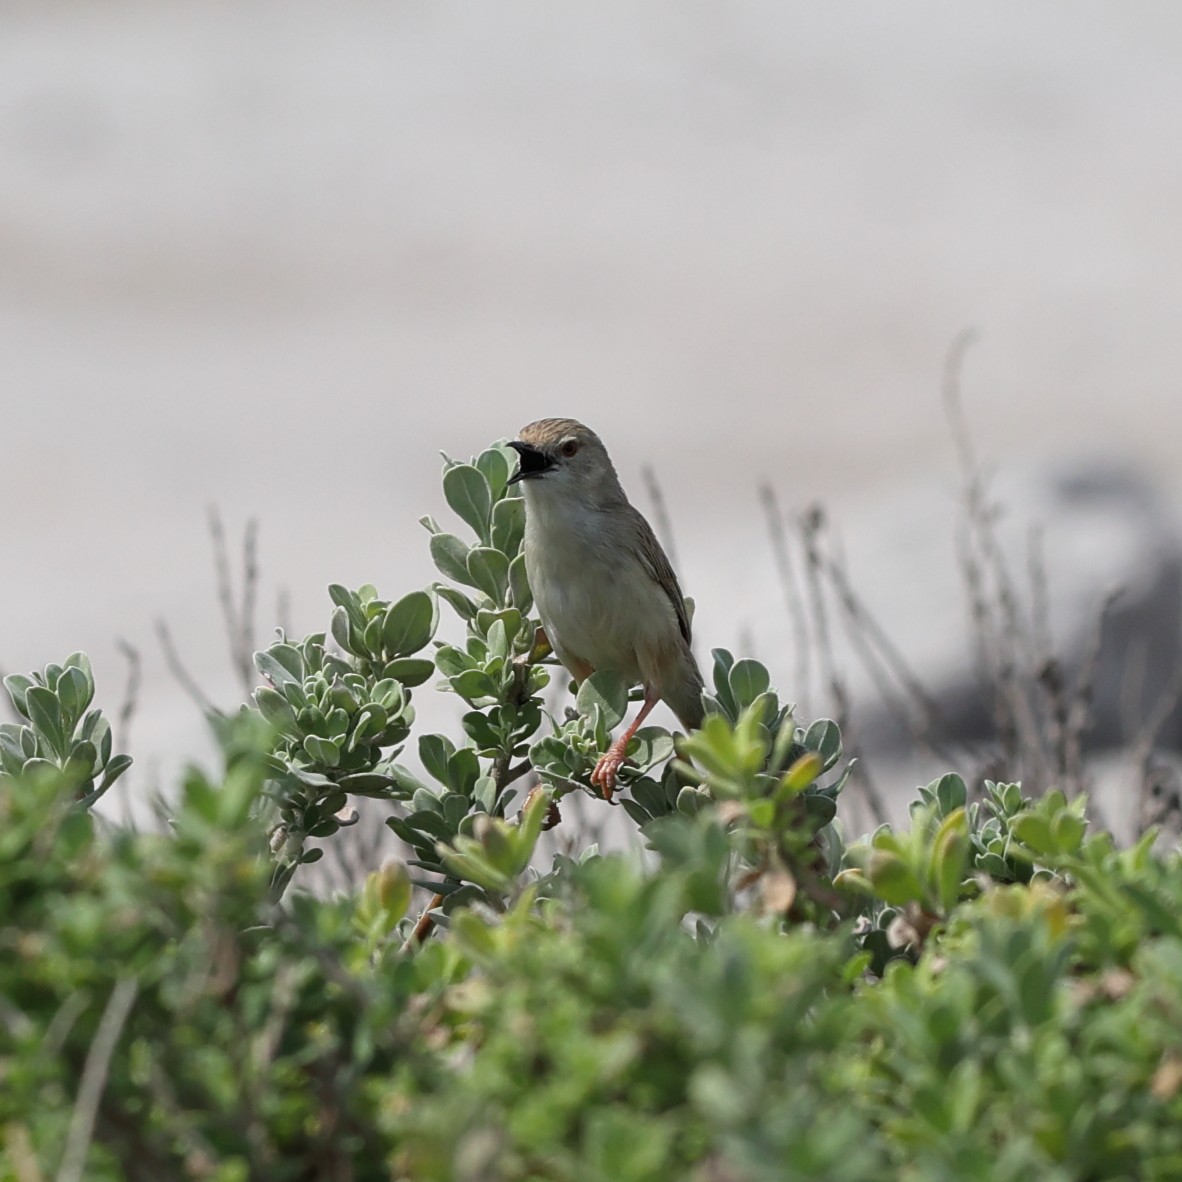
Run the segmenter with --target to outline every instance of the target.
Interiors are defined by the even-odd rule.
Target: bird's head
[[[534,496],[569,495],[587,501],[613,500],[622,495],[615,470],[601,440],[592,430],[575,420],[567,418],[551,418],[535,421],[522,428],[518,439],[510,443],[520,456],[520,465],[508,483],[524,482]]]

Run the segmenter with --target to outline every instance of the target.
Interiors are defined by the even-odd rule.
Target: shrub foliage
[[[953,773],[919,790],[907,827],[847,843],[834,814],[848,772],[835,723],[799,721],[758,662],[715,651],[705,726],[681,740],[652,725],[635,736],[620,802],[648,857],[586,850],[542,860],[538,843],[571,793],[590,793],[589,772],[628,708],[628,687],[596,674],[560,712],[542,697],[557,672],[532,611],[520,548],[524,521],[505,447],[494,446],[469,463],[446,462],[443,488],[463,536],[424,519],[441,582],[393,601],[335,586],[329,630],[297,641],[282,635],[255,659],[265,683],[237,716],[217,719],[225,770],[187,773],[159,833],[110,826],[89,809],[130,762],[114,752],[84,656],[5,683],[20,721],[0,729],[0,1178],[282,1180],[715,1180],[1172,1179],[1182,1176],[1182,866],[1148,834],[1131,850],[1087,829],[1081,800],[989,782],[973,792]],[[383,800],[409,858],[374,870],[355,895],[321,899],[301,889],[299,871],[354,817],[350,795]],[[463,702],[459,736],[417,733],[414,768],[404,762],[415,727],[413,694],[432,678]],[[456,643],[434,640],[443,606],[464,630]]]

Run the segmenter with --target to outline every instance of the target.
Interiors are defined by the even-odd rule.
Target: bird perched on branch
[[[545,632],[559,660],[577,682],[600,670],[615,672],[631,684],[642,683],[645,700],[635,720],[599,760],[591,780],[609,800],[630,741],[658,701],[666,701],[687,731],[701,726],[703,681],[690,646],[690,619],[675,573],[646,519],[629,503],[602,442],[592,430],[570,418],[548,418],[528,424],[510,445],[518,452],[521,464],[509,483],[522,482],[526,511],[524,550],[527,575]]]

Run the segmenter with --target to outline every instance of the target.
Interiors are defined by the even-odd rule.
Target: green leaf
[[[690,786],[683,786],[677,794],[676,805],[677,811],[683,815],[691,817],[695,816],[704,808],[711,803],[709,795],[706,791]]]
[[[87,740],[82,740],[73,746],[63,768],[64,777],[76,788],[88,781],[100,770],[98,763],[98,753],[93,743]]]
[[[479,706],[489,704],[498,698],[498,687],[489,676],[479,669],[469,669],[456,676],[449,679],[449,684],[454,691],[471,705]]]
[[[528,582],[524,553],[520,553],[510,562],[509,573],[509,582],[513,606],[517,608],[524,615],[529,612],[533,604],[533,597]]]
[[[76,668],[82,673],[89,684],[93,694],[94,676],[90,660],[86,653],[80,650],[72,653],[66,658],[63,664],[63,668]]]
[[[946,817],[958,809],[963,809],[967,801],[967,790],[964,780],[956,773],[947,773],[928,787],[935,797],[938,807],[940,816]]]
[[[59,760],[64,760],[67,748],[67,741],[63,729],[59,703],[55,694],[45,687],[34,685],[27,690],[25,697],[28,716],[38,734],[42,737]]]
[[[524,501],[519,497],[510,497],[498,501],[492,508],[490,540],[493,547],[511,557],[518,553],[523,538],[525,525],[525,512]]]
[[[75,727],[82,717],[93,698],[94,686],[83,671],[76,666],[67,665],[59,675],[56,691],[61,711],[63,732],[67,737],[72,735]]]
[[[924,894],[922,886],[911,869],[899,856],[882,849],[877,849],[872,852],[865,870],[866,875],[879,898],[894,906],[903,906],[910,902],[922,900]]]
[[[24,675],[13,674],[4,677],[3,682],[13,704],[22,717],[29,718],[26,701],[26,696],[29,689],[37,685],[36,681]]]
[[[499,551],[488,547],[477,547],[468,552],[467,559],[467,571],[471,582],[486,594],[498,605],[505,605],[509,583],[509,559]]]
[[[455,750],[448,760],[447,771],[447,784],[458,793],[469,796],[480,774],[479,759],[474,749],[467,747],[462,747]]]
[[[523,616],[516,608],[509,607],[493,611],[486,609],[479,610],[476,619],[477,628],[487,637],[492,626],[499,621],[503,625],[505,638],[505,649],[501,655],[508,656],[522,628]]]
[[[425,734],[420,736],[418,747],[419,757],[427,773],[440,783],[446,786],[451,784],[448,769],[448,761],[455,752],[455,747],[445,736],[438,734]]]
[[[270,646],[267,650],[254,653],[254,662],[259,672],[277,688],[288,683],[302,684],[304,674],[304,666],[302,657],[298,649],[291,645],[281,643]]]
[[[823,771],[823,759],[818,751],[808,751],[793,762],[781,779],[775,794],[775,800],[783,800],[802,792],[812,784]]]
[[[662,727],[651,726],[638,729],[629,746],[629,758],[639,771],[646,771],[670,758],[674,752],[674,741],[671,735]]]
[[[356,629],[351,625],[349,615],[345,608],[339,605],[333,609],[330,625],[330,630],[333,637],[345,652],[354,653],[360,649],[362,629]]]
[[[322,766],[336,767],[340,759],[340,748],[337,743],[314,735],[306,735],[303,741],[303,748],[314,761]]]
[[[484,476],[488,484],[493,500],[501,503],[498,499],[503,497],[512,471],[512,464],[505,451],[501,446],[493,446],[482,452],[475,460],[475,465]]]
[[[385,652],[389,655],[399,657],[408,656],[419,651],[431,640],[438,623],[438,608],[435,598],[426,591],[412,591],[390,606],[386,613],[382,626],[382,639]]]
[[[426,682],[435,670],[435,664],[428,658],[403,657],[386,663],[382,670],[383,677],[395,679],[408,688],[413,688]]]
[[[432,585],[432,589],[438,597],[448,603],[460,618],[466,622],[471,620],[476,616],[478,609],[476,603],[467,595],[455,588],[445,584],[436,583]]]
[[[442,574],[456,582],[475,587],[478,585],[468,572],[467,564],[468,546],[453,534],[441,533],[432,536],[430,542],[430,554],[437,568]]]
[[[19,775],[24,765],[26,757],[21,745],[20,736],[21,727],[16,724],[0,724],[0,768],[9,775],[14,776]]]
[[[489,529],[492,495],[488,480],[478,468],[467,464],[456,464],[445,471],[443,477],[444,496],[452,510],[473,529],[482,543],[489,542]]]
[[[1057,845],[1053,837],[1050,823],[1042,813],[1032,811],[1021,814],[1011,821],[1011,831],[1015,837],[1037,855],[1052,855],[1058,852]]]
[[[360,647],[362,651],[357,654],[375,658],[379,657],[382,651],[383,641],[383,620],[379,618],[372,618],[367,624],[362,635],[363,643]]]
[[[941,910],[945,913],[950,912],[957,902],[967,863],[969,846],[967,817],[964,808],[960,806],[947,816],[938,830],[932,846],[932,873]]]
[[[440,673],[446,677],[453,677],[474,667],[473,659],[462,650],[450,645],[442,644],[436,649],[435,658],[435,664]]]
[[[821,772],[830,770],[842,755],[842,738],[838,725],[830,719],[821,719],[814,722],[808,729],[803,740],[804,746],[821,757]]]
[[[102,781],[90,798],[83,802],[88,805],[102,796],[132,765],[132,757],[125,755],[118,755],[111,758],[106,765]]]
[[[594,707],[599,706],[606,727],[609,732],[619,725],[626,713],[628,705],[628,687],[621,677],[611,671],[599,671],[585,679],[579,687],[576,702],[578,712],[590,718]]]
[[[389,767],[390,777],[400,796],[408,799],[418,791],[430,792],[429,788],[402,764],[395,764]]]
[[[359,631],[364,629],[367,619],[359,597],[341,584],[331,584],[328,589],[330,597],[335,604],[343,608],[346,612],[353,628]]]
[[[818,791],[806,791],[800,798],[804,803],[810,827],[814,830],[818,830],[833,821],[837,810],[836,801],[828,794],[828,790]]]
[[[770,684],[770,677],[766,668],[759,661],[748,658],[736,662],[728,672],[728,684],[735,703],[740,710],[750,705],[757,698],[768,691]]]
[[[300,731],[294,710],[283,695],[269,687],[260,687],[254,691],[253,697],[260,713],[279,733],[292,738],[299,738]]]
[[[725,690],[729,690],[729,672],[735,663],[733,655],[727,650],[723,648],[716,648],[711,651],[713,666],[713,678],[716,691],[721,694]]]

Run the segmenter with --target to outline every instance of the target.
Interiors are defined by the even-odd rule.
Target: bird
[[[525,503],[524,557],[527,577],[547,640],[557,657],[578,684],[596,671],[612,671],[631,685],[643,685],[643,703],[634,721],[597,761],[590,781],[610,801],[631,740],[658,701],[664,700],[687,731],[699,728],[704,718],[703,679],[692,650],[690,616],[674,570],[647,520],[628,500],[604,444],[593,430],[572,418],[545,418],[526,425],[509,445],[518,453],[519,466],[508,483],[521,485]]]

